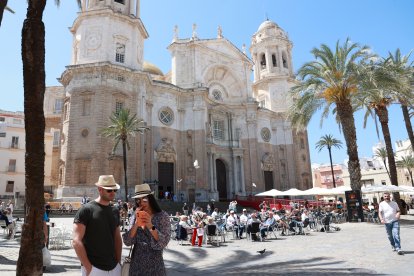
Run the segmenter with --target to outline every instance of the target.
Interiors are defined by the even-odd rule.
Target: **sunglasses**
[[[139,201],[148,202],[148,198],[144,197],[146,198],[137,198],[136,201],[141,202]]]
[[[108,193],[117,192],[117,189],[106,189],[104,190]]]

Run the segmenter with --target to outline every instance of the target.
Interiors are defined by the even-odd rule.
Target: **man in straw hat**
[[[135,193],[134,197],[137,207],[135,215],[132,219],[131,227],[129,231],[123,234],[123,240],[125,245],[129,246],[134,245],[131,257],[131,264],[129,274],[130,276],[143,275],[154,275],[159,276],[166,275],[165,267],[163,259],[163,250],[168,244],[170,240],[171,230],[169,216],[166,212],[161,210],[148,184],[140,184],[135,186]]]
[[[100,275],[121,276],[121,269],[120,262],[121,258],[122,242],[120,231],[119,211],[109,204],[114,200],[116,192],[120,187],[115,181],[113,175],[101,175],[95,184],[98,188],[99,196],[95,200],[83,205],[78,211],[74,219],[73,234],[73,246],[78,257],[81,263],[82,276],[95,275]]]

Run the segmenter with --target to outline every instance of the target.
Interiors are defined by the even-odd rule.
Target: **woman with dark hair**
[[[163,259],[163,250],[169,243],[171,230],[169,216],[166,212],[161,210],[148,184],[135,185],[135,194],[134,198],[137,206],[132,222],[130,230],[123,234],[123,240],[126,246],[134,246],[131,257],[130,276],[147,275],[154,275],[159,276],[166,275],[165,267]]]

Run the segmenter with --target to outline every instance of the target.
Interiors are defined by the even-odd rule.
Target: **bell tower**
[[[259,27],[257,31],[252,37],[252,43],[250,49],[251,54],[254,64],[254,76],[253,89],[255,98],[259,101],[260,107],[272,110],[278,112],[285,112],[288,106],[287,99],[287,93],[294,80],[291,52],[292,48],[292,43],[285,32],[277,24],[269,20],[265,20]]]
[[[71,65],[76,65],[103,62],[107,62],[127,67],[134,70],[141,70],[143,62],[144,39],[148,38],[148,34],[139,16],[139,0],[82,0],[82,11],[75,20],[70,30],[73,35],[73,44]]]

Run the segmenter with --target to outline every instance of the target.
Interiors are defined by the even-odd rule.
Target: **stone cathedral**
[[[174,193],[178,200],[190,201],[227,200],[237,196],[246,196],[271,189],[286,190],[290,188],[307,189],[312,187],[309,149],[307,132],[296,132],[286,118],[286,112],[289,105],[288,91],[295,83],[292,65],[292,43],[285,32],[275,22],[265,20],[251,37],[250,58],[246,55],[245,47],[238,48],[222,35],[222,30],[218,26],[216,37],[207,39],[198,38],[195,24],[190,38],[181,38],[176,26],[171,44],[166,46],[171,54],[171,70],[165,74],[154,65],[143,60],[145,39],[150,37],[140,17],[140,0],[83,0],[81,11],[70,29],[73,36],[72,60],[60,77],[61,87],[48,87],[45,96],[45,109],[47,128],[54,129],[57,148],[54,152],[52,180],[55,186],[56,197],[79,197],[96,193],[95,183],[101,174],[113,174],[122,188],[118,195],[123,193],[124,178],[122,152],[121,146],[112,155],[113,139],[102,137],[101,130],[110,124],[110,115],[122,108],[127,108],[145,121],[151,131],[129,138],[131,148],[127,153],[127,174],[129,190],[132,194],[135,184],[149,182],[160,197],[167,191]]]

